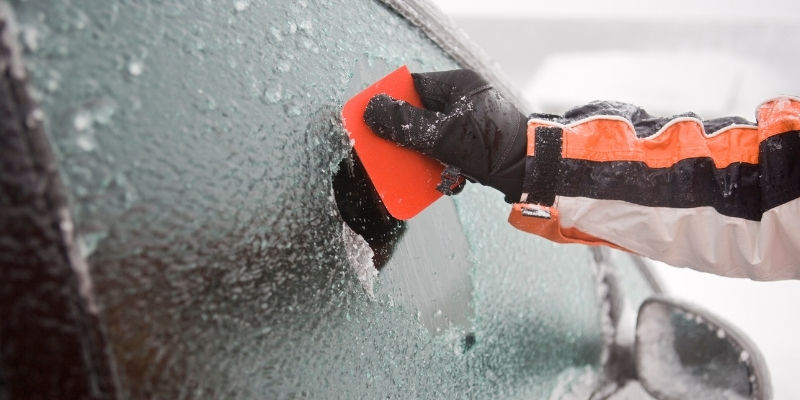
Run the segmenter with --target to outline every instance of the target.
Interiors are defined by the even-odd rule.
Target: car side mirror
[[[772,398],[769,374],[762,355],[752,342],[742,333],[722,320],[699,308],[674,300],[662,297],[650,297],[640,307],[636,326],[635,365],[640,382],[649,393],[660,400],[696,399],[755,400],[768,400]]]

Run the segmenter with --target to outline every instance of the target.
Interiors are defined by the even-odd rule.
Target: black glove
[[[527,125],[525,116],[513,105],[499,94],[487,81],[471,70],[455,70],[439,72],[412,74],[415,87],[422,100],[424,109],[414,107],[403,101],[395,100],[385,94],[379,94],[371,99],[364,113],[364,121],[378,136],[430,156],[446,164],[460,168],[460,173],[468,179],[496,189],[504,193],[506,202],[511,203],[520,201],[525,170],[525,161],[527,142],[526,133]]]

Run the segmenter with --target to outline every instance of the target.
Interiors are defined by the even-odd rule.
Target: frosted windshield
[[[410,226],[383,271],[372,282],[367,248],[346,230],[333,197],[331,179],[350,148],[338,118],[342,104],[354,92],[395,67],[406,63],[414,71],[447,70],[458,66],[416,28],[378,2],[367,0],[270,0],[125,2],[121,1],[51,0],[14,3],[27,62],[69,195],[82,252],[88,259],[101,315],[125,393],[130,398],[370,398],[375,396],[397,398],[568,398],[596,384],[603,344],[596,288],[585,247],[556,245],[515,230],[505,223],[508,206],[499,197],[473,185],[453,203],[449,198]],[[420,301],[421,285],[398,275],[415,268],[432,276],[447,269],[453,291]],[[450,233],[441,242],[429,241],[424,235],[432,225]]]

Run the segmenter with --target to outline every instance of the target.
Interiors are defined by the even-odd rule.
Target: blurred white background
[[[562,0],[558,1],[528,0],[432,0],[440,9],[456,19],[477,17],[484,18],[500,17],[505,18],[558,19],[570,20],[589,19],[612,21],[629,20],[639,21],[644,20],[657,21],[670,20],[695,20],[704,22],[717,20],[730,21],[750,21],[755,20],[795,22],[800,14],[800,3],[792,0],[664,0]]]
[[[536,111],[562,113],[567,109],[596,99],[627,101],[641,105],[652,114],[663,116],[693,111],[705,118],[738,115],[754,121],[755,106],[777,94],[800,94],[800,1],[788,0],[571,0],[553,1],[531,0],[432,0],[478,43],[497,62]],[[670,294],[699,304],[732,322],[748,334],[764,353],[771,371],[776,400],[800,399],[800,300],[800,281],[761,282],[724,278],[660,264],[655,267]]]

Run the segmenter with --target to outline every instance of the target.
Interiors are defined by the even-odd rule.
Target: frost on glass
[[[403,286],[395,279],[376,277],[369,268],[354,268],[350,261],[370,258],[362,242],[345,229],[335,204],[331,179],[351,147],[340,125],[340,108],[353,89],[365,86],[372,70],[408,64],[415,71],[449,70],[457,66],[412,25],[376,2],[365,0],[237,1],[158,1],[12,0],[21,28],[20,39],[68,192],[82,252],[88,259],[102,317],[124,390],[129,398],[401,398],[548,397],[561,384],[563,392],[597,368],[602,345],[595,291],[585,248],[555,246],[505,226],[506,205],[475,188],[462,195],[458,219],[468,234],[451,238],[471,247],[459,264],[462,300],[446,325],[427,324],[417,316],[419,304],[389,296]],[[415,263],[412,251],[393,262]]]
[[[545,393],[562,391],[568,393],[586,391],[578,387],[596,385],[596,373],[601,367],[603,339],[598,291],[600,287],[590,264],[591,255],[584,245],[559,245],[515,229],[507,223],[509,206],[502,201],[502,195],[488,188],[471,184],[456,198],[456,204],[472,250],[475,322],[478,342],[490,344],[483,356],[486,370],[509,381],[524,382],[514,396],[533,398],[546,397]]]

